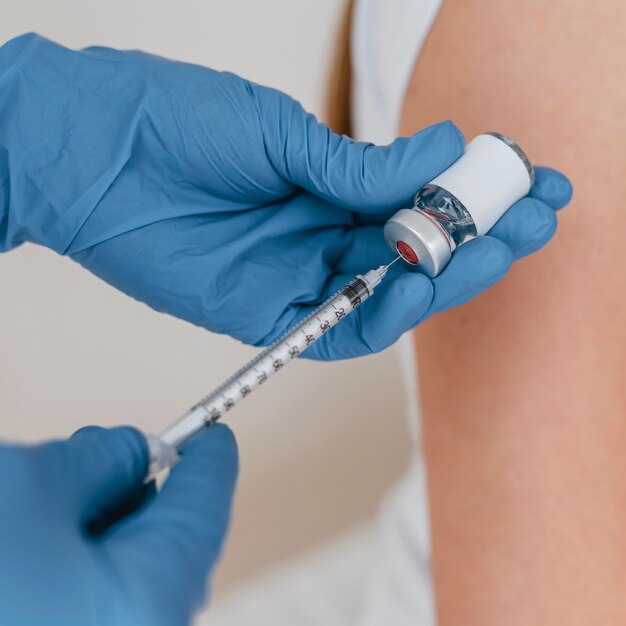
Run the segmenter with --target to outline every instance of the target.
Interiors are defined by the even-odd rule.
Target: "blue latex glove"
[[[233,75],[143,54],[100,48],[74,52],[31,34],[7,43],[0,51],[0,251],[30,240],[72,257],[104,280],[156,309],[256,345],[268,344],[354,275],[393,259],[383,241],[381,222],[394,211],[410,204],[416,191],[460,156],[465,141],[454,125],[446,122],[382,148],[336,136],[285,94],[253,84]],[[436,280],[405,271],[385,283],[370,302],[305,353],[310,357],[332,359],[357,356],[386,348],[407,330],[437,311],[462,303],[503,277],[514,259],[539,248],[549,240],[556,227],[555,209],[568,202],[572,190],[566,178],[551,169],[539,169],[531,196],[515,205],[487,236],[461,247],[446,270]]]
[[[189,623],[192,612],[203,603],[208,575],[219,556],[227,526],[238,464],[236,444],[231,432],[221,424],[196,436],[183,451],[183,459],[172,471],[160,494],[142,484],[147,468],[147,448],[143,435],[131,428],[102,429],[93,427],[81,430],[69,440],[30,447],[0,446],[0,624],[15,626],[181,626]]]

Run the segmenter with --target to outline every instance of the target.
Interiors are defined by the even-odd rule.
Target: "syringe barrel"
[[[176,450],[180,450],[187,441],[196,433],[204,427],[213,423],[209,420],[207,425],[207,413],[203,406],[198,404],[189,410],[174,423],[159,435],[162,442]]]
[[[151,468],[160,469],[169,465],[169,459],[160,458],[166,453],[171,455],[171,451],[180,450],[183,445],[200,430],[213,424],[266,381],[323,336],[373,294],[375,288],[380,282],[386,270],[381,267],[362,276],[357,276],[282,336],[195,405],[180,418],[160,434],[159,441],[150,443],[151,459]]]
[[[411,267],[431,277],[438,275],[446,266],[458,246],[479,235],[484,235],[513,204],[529,193],[534,179],[534,171],[526,155],[516,143],[503,135],[496,133],[485,133],[474,138],[466,147],[464,154],[450,167],[417,192],[412,208],[399,210],[386,224],[384,230],[386,242],[392,250],[401,254]]]

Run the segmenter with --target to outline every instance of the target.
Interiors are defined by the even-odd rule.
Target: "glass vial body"
[[[448,263],[457,247],[477,236],[485,234],[509,207],[528,193],[534,179],[533,168],[525,154],[515,142],[498,133],[486,133],[478,136],[467,145],[464,153],[453,165],[422,188],[416,194],[412,208],[399,210],[387,223],[384,230],[386,241],[392,250],[401,254],[409,266],[431,277],[438,275]]]

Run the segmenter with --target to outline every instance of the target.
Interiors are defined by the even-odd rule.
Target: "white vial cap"
[[[466,145],[464,154],[451,166],[430,182],[448,191],[458,199],[471,215],[476,227],[478,235],[485,235],[509,207],[528,194],[533,182],[533,170],[527,158],[517,145],[502,135],[487,133],[479,135]]]

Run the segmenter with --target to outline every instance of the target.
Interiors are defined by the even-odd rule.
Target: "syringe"
[[[229,378],[196,404],[180,418],[158,436],[148,436],[150,455],[149,478],[153,476],[166,467],[171,467],[178,459],[177,451],[192,437],[201,430],[213,424],[261,385],[309,347],[369,298],[385,276],[390,266],[402,257],[398,257],[389,264],[381,266],[362,275],[358,275],[289,331],[265,349]]]

